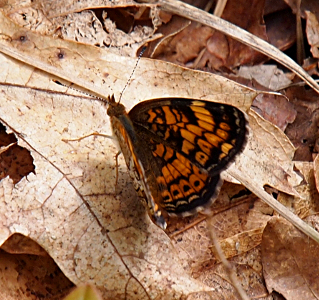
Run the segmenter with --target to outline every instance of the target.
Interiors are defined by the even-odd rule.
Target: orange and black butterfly
[[[163,98],[144,101],[136,105],[127,113],[123,105],[114,101],[114,96],[108,98],[109,106],[107,112],[110,117],[113,131],[117,138],[128,168],[142,191],[150,209],[150,215],[160,228],[166,229],[166,223],[163,215],[164,211],[171,215],[186,216],[202,210],[213,202],[219,192],[222,182],[220,174],[244,147],[246,143],[248,130],[248,122],[244,113],[236,107],[230,105],[201,100],[196,100],[184,98]]]

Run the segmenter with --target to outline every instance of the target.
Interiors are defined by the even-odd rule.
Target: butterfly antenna
[[[120,94],[119,100],[118,103],[120,103],[122,96],[128,85],[130,84],[132,77],[133,76],[136,69],[140,60],[144,53],[147,47],[145,46],[144,46],[141,51],[136,62],[135,67],[134,67],[128,80],[127,81],[127,82],[122,91]]]
[[[72,85],[67,85],[55,79],[52,80],[52,81],[57,84],[65,87],[68,89],[75,91],[84,95],[90,98],[94,98],[100,101],[105,102],[105,99],[102,98],[96,95],[92,94],[89,93],[76,88],[72,87]],[[71,84],[73,84],[72,82]]]

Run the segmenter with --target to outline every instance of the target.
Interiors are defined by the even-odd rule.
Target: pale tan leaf
[[[71,96],[54,94],[17,87],[3,86],[1,98],[1,121],[19,137],[19,145],[30,150],[34,160],[36,174],[31,174],[14,186],[8,177],[1,182],[1,233],[1,244],[12,234],[16,232],[28,236],[39,243],[54,259],[66,275],[76,284],[91,282],[101,289],[105,297],[123,298],[129,282],[130,289],[139,291],[136,299],[141,299],[143,294],[153,297],[163,297],[172,291],[170,285],[174,284],[174,298],[197,291],[208,289],[191,278],[180,266],[178,259],[174,257],[174,249],[169,239],[160,228],[151,223],[141,203],[136,197],[132,186],[121,181],[129,182],[129,178],[121,176],[119,185],[120,195],[115,190],[114,147],[109,140],[102,137],[85,139],[74,144],[63,142],[63,138],[74,136],[82,136],[95,128],[101,131],[108,130],[109,125],[105,121],[105,109],[96,101],[79,100]]]
[[[292,160],[294,154],[295,148],[284,133],[277,127],[265,120],[252,110],[250,110],[249,117],[249,123],[252,129],[252,133],[249,138],[248,144],[245,149],[243,155],[232,164],[228,170],[231,172],[236,168],[253,179],[260,186],[268,185],[291,195],[298,195],[294,188],[296,186],[300,183],[301,178],[298,174],[294,172]]]
[[[275,65],[259,65],[255,66],[244,66],[240,67],[236,76],[246,78],[250,80],[255,79],[258,83],[272,91],[277,91],[282,89],[292,83],[292,82],[284,72]]]
[[[281,218],[275,218],[270,221],[265,229],[263,236],[262,249],[262,256],[264,275],[267,287],[269,292],[276,291],[285,297],[285,299],[318,299],[319,295],[319,288],[317,280],[318,276],[318,261],[319,245],[298,230],[288,222]]]

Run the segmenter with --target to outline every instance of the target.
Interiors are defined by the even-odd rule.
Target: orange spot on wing
[[[215,126],[215,122],[213,117],[211,117],[213,116],[209,114],[209,115],[199,113],[195,113],[195,117],[199,120],[204,121],[210,124],[214,124]]]
[[[210,133],[205,133],[204,135],[208,142],[213,146],[217,148],[220,146],[218,145],[224,141],[221,138],[214,134]]]
[[[180,132],[182,137],[187,140],[193,144],[195,144],[195,141],[196,135],[187,130],[183,129],[181,129]]]
[[[195,158],[198,163],[204,167],[206,164],[209,158],[210,157],[201,151],[197,151],[195,155]]]
[[[204,121],[200,120],[197,120],[199,126],[204,129],[208,131],[212,132],[214,131],[215,123],[208,123]]]
[[[176,118],[178,122],[189,123],[189,120],[184,113],[175,109],[172,109],[172,111],[176,117]]]
[[[195,106],[204,107],[206,105],[205,102],[201,101],[195,100],[193,101],[192,102],[192,106],[197,107]]]
[[[192,124],[188,124],[186,127],[189,131],[197,135],[198,136],[202,136],[203,134],[203,129],[198,126]]]
[[[191,162],[186,158],[182,155],[178,153],[176,153],[176,156],[179,161],[189,169],[191,169]]]
[[[209,155],[211,154],[212,147],[211,143],[208,142],[202,139],[198,139],[197,143],[199,147],[200,147],[203,152]]]
[[[189,178],[189,182],[193,188],[196,192],[200,192],[203,188],[205,185],[205,184],[196,174],[192,174]]]
[[[189,169],[178,160],[176,158],[172,163],[172,164],[180,174],[181,174],[185,177],[188,177],[191,172],[191,170]]]
[[[196,166],[193,166],[193,173],[199,178],[203,181],[206,182],[208,178],[208,174],[206,173],[201,172]]]
[[[173,198],[174,199],[179,199],[184,197],[179,185],[177,184],[172,184],[170,187],[170,191],[171,195]]]
[[[157,115],[154,111],[150,109],[147,113],[149,114],[149,120],[148,118],[147,122],[152,123],[153,123],[153,122]]]
[[[195,193],[195,191],[192,187],[189,182],[183,179],[182,178],[179,182],[179,184],[181,187],[181,189],[184,195],[184,197],[186,197],[194,193]]]
[[[225,153],[221,153],[219,156],[219,161],[220,161],[227,156]]]
[[[155,151],[153,151],[154,156],[156,156],[163,157],[165,149],[163,144],[157,144],[156,147]]]
[[[178,179],[180,176],[180,174],[172,164],[167,164],[167,167],[169,171],[170,172],[174,179]]]
[[[165,132],[164,137],[165,140],[169,138],[171,136],[170,131],[168,128]]]
[[[161,118],[157,117],[155,121],[156,121],[157,124],[165,124],[164,120]]]
[[[181,128],[185,128],[185,123],[177,123],[177,126]]]
[[[191,105],[190,107],[193,112],[211,116],[211,114],[205,107],[204,109],[205,104],[202,102],[194,102],[192,103],[196,105]],[[198,106],[199,105],[201,106]]]
[[[165,185],[173,181],[174,180],[173,176],[172,176],[170,171],[167,166],[164,166],[162,169],[162,173],[164,178],[165,184]]]
[[[158,130],[157,124],[153,123],[151,127],[151,128],[153,132],[157,132]]]
[[[194,145],[188,141],[187,140],[183,140],[182,149],[181,149],[183,153],[186,153],[184,154],[189,155],[190,153],[190,151],[194,150]]]
[[[165,178],[162,176],[158,176],[156,179],[158,184],[164,186],[168,185],[166,183],[166,182]]]
[[[219,126],[222,130],[229,131],[231,130],[231,127],[229,126],[230,125],[224,122],[221,122],[219,125]]]
[[[167,161],[174,155],[174,151],[170,148],[169,147],[165,147],[166,151],[164,158],[165,161]]]
[[[229,135],[226,131],[219,129],[217,129],[216,132],[216,134],[224,140],[227,140],[229,136]]]
[[[167,126],[168,125],[175,124],[176,122],[176,118],[174,114],[172,112],[169,106],[163,106],[162,108],[164,112],[166,121]]]
[[[221,149],[223,153],[228,154],[229,152],[233,147],[231,144],[227,143],[223,143],[221,146]]]

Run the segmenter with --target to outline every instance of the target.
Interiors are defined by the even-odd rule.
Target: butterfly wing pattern
[[[202,210],[215,200],[222,184],[220,174],[234,159],[236,155],[242,151],[246,143],[248,130],[248,122],[244,113],[234,106],[207,101],[179,98],[163,98],[144,101],[138,104],[127,114],[123,105],[115,102],[114,97],[110,97],[109,102],[108,114],[111,118],[113,131],[117,138],[131,175],[143,192],[147,201],[152,219],[161,227],[165,229],[166,223],[162,213],[166,212],[171,215],[186,216]]]

